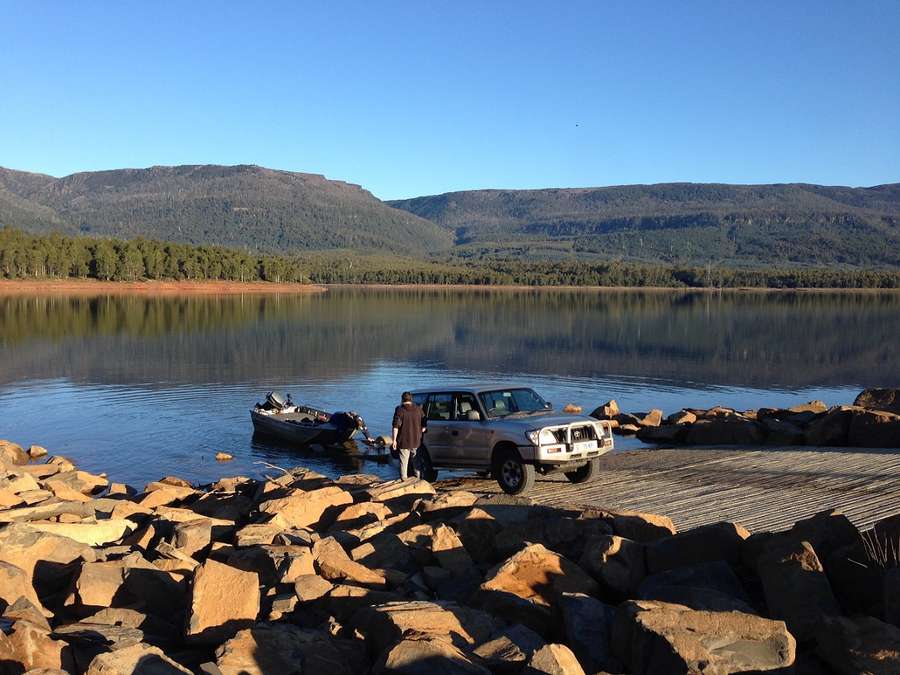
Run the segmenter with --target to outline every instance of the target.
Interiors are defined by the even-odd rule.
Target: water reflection
[[[532,384],[559,405],[572,401],[588,407],[614,395],[629,409],[722,404],[746,407],[820,397],[831,403],[849,401],[862,386],[891,385],[900,380],[895,338],[900,332],[900,294],[610,292],[362,290],[338,289],[325,294],[233,297],[0,297],[0,436],[68,452],[91,468],[137,483],[171,472],[211,481],[223,472],[260,473],[259,460],[279,464],[306,463],[332,474],[361,470],[388,475],[392,468],[351,457],[305,456],[250,439],[249,407],[269,388],[291,391],[295,399],[330,409],[353,408],[365,416],[376,433],[385,431],[399,390],[449,380],[517,379]],[[209,459],[218,448],[236,455],[227,470]]]
[[[459,371],[516,372],[585,377],[615,375],[746,386],[796,388],[801,386],[893,383],[900,379],[900,363],[894,357],[895,338],[900,332],[900,295],[896,294],[588,292],[368,291],[339,290],[315,296],[154,298],[132,297],[75,298],[55,297],[0,297],[0,382],[62,377],[81,382],[150,383],[203,383],[279,379],[288,371],[302,378],[328,379],[361,372],[382,361],[440,364]]]

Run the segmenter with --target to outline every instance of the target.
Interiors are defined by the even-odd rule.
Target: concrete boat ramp
[[[603,473],[597,481],[573,486],[561,475],[539,477],[530,496],[538,503],[550,505],[572,504],[617,510],[634,510],[668,515],[680,530],[724,520],[740,523],[751,531],[788,529],[796,521],[826,509],[838,508],[859,528],[866,529],[879,519],[900,513],[900,449],[828,448],[795,447],[709,448],[694,447],[635,451],[608,455],[601,458]],[[489,479],[461,478],[442,482],[442,486],[469,490],[481,494],[500,492],[497,483]]]

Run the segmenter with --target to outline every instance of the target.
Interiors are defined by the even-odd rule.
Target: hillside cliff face
[[[722,261],[740,263],[842,263],[864,265],[900,265],[900,183],[866,188],[830,187],[804,184],[740,185],[678,183],[595,188],[528,190],[476,190],[394,201],[388,203],[435,222],[454,232],[457,246],[476,250],[508,246],[538,250],[549,247],[584,253],[673,262]]]
[[[34,231],[61,230],[65,232],[128,238],[141,237],[198,244],[203,243],[241,247],[270,252],[340,248],[394,250],[412,253],[448,248],[452,238],[443,228],[414,215],[388,206],[357,185],[326,179],[319,175],[278,171],[255,166],[199,166],[159,167],[80,173],[57,179],[50,176],[0,169],[0,223]]]

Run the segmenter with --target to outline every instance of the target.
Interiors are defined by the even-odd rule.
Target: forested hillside
[[[388,203],[435,222],[453,232],[458,253],[474,257],[530,254],[549,258],[577,254],[676,263],[758,265],[830,264],[900,266],[900,184],[863,188],[831,187],[801,184],[758,185],[676,184],[576,189],[516,190],[477,190],[395,201]]]
[[[87,278],[128,282],[147,279],[301,282],[363,284],[445,284],[543,286],[669,287],[866,288],[900,288],[900,270],[840,268],[749,269],[680,266],[614,261],[594,262],[572,261],[538,262],[526,260],[494,260],[489,263],[453,260],[438,262],[389,254],[363,254],[341,251],[299,253],[292,256],[254,256],[238,250],[219,247],[176,244],[144,239],[122,240],[53,234],[37,235],[6,227],[0,229],[0,279]]]
[[[363,252],[397,256],[419,262],[494,269],[524,261],[534,264],[596,264],[614,260],[680,267],[791,268],[797,267],[900,268],[900,183],[866,188],[830,187],[804,184],[736,185],[688,183],[571,189],[466,191],[385,203],[358,186],[315,175],[272,170],[256,166],[197,165],[80,173],[61,178],[0,168],[0,224],[33,232],[129,239],[142,238],[185,244],[227,246],[255,255],[327,251]]]
[[[279,256],[249,254],[244,251],[213,246],[195,246],[142,239],[122,240],[81,236],[64,236],[58,233],[40,235],[27,233],[14,228],[2,227],[0,231],[0,279],[45,279],[90,278],[106,281],[171,280],[209,280],[289,282],[308,282],[303,265],[295,258]]]
[[[407,212],[391,208],[360,187],[315,175],[272,170],[254,166],[216,166],[204,165],[115,170],[74,174],[61,179],[0,168],[0,224],[18,227],[36,232],[59,231],[74,234],[126,238],[143,237],[183,243],[234,246],[257,252],[284,253],[307,249],[345,248],[387,250],[416,253],[446,248],[452,239],[443,228]]]

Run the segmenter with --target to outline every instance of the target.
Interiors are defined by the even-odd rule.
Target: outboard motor
[[[266,404],[273,410],[280,411],[289,406],[293,405],[290,396],[291,395],[285,396],[277,392],[269,392],[266,396]]]
[[[329,422],[339,430],[350,433],[359,430],[366,430],[366,426],[364,421],[361,416],[356,413],[352,412],[336,412],[331,415]]]

